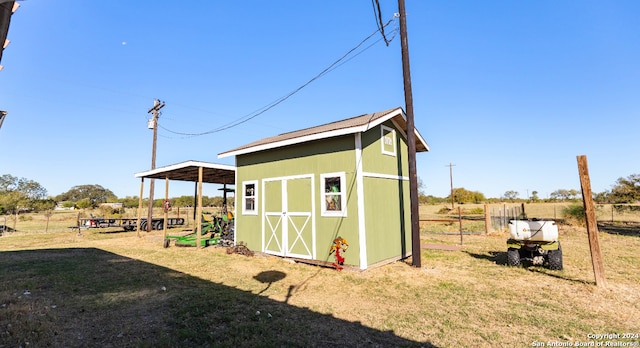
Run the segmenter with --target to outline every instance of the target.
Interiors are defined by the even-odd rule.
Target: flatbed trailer
[[[137,218],[97,218],[94,217],[90,218],[80,218],[80,227],[87,228],[98,228],[121,227],[126,231],[131,231],[136,229],[138,220]],[[167,218],[167,228],[171,228],[184,225],[184,218]],[[153,230],[160,230],[164,229],[164,218],[151,218],[152,223],[151,226]],[[140,218],[140,230],[146,231],[147,227],[147,218]]]

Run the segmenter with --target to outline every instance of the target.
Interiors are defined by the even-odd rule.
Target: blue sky
[[[233,158],[217,159],[219,153],[265,137],[398,106],[405,107],[399,35],[386,47],[379,34],[364,43],[348,60],[275,107],[246,122],[225,131],[189,138],[177,133],[203,133],[250,115],[303,85],[377,30],[372,1],[188,1],[26,1],[13,16],[0,72],[0,109],[9,113],[0,131],[0,172],[37,181],[54,197],[76,185],[99,184],[121,197],[138,195],[140,182],[133,174],[150,169],[152,133],[146,126],[155,97],[166,102],[159,123],[156,166],[163,166],[192,159],[233,165]],[[618,178],[639,173],[640,77],[640,2],[633,0],[440,1],[406,0],[415,125],[430,145],[432,152],[417,154],[417,168],[425,193],[445,198],[450,192],[449,163],[453,164],[453,185],[497,198],[512,189],[522,198],[536,190],[541,198],[558,189],[580,189],[576,156],[587,155],[593,192],[608,191]],[[193,195],[193,184],[170,183],[170,196]],[[384,22],[398,12],[397,1],[380,0]],[[219,195],[215,185],[205,185],[204,195]],[[164,184],[156,186],[156,197],[164,194]],[[390,38],[395,24],[385,30]]]

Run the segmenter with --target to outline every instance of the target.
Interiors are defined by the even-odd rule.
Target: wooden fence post
[[[139,203],[137,215],[136,232],[138,238],[140,238],[141,222],[142,206],[143,200],[144,178],[141,178],[140,191],[139,199]]]
[[[577,157],[580,180],[584,205],[586,223],[594,273],[596,285],[606,288],[606,278],[605,280],[603,261],[599,244],[597,224],[595,214],[595,209],[593,201],[593,197],[591,189],[586,156],[582,155]]]
[[[492,231],[491,228],[491,221],[489,212],[489,208],[488,204],[485,204],[484,206],[484,210],[485,228],[485,234],[487,234]]]
[[[458,217],[459,221],[460,237],[460,245],[463,245],[463,234],[462,221],[461,212],[461,208],[462,207],[458,206]]]

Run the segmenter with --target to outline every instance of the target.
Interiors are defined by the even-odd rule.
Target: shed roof
[[[203,183],[230,184],[235,184],[235,172],[236,168],[234,166],[197,161],[190,160],[172,165],[161,167],[151,170],[134,174],[136,178],[143,178],[164,179],[195,182],[199,182],[199,167],[203,168]]]
[[[268,137],[239,147],[222,153],[218,154],[219,158],[249,153],[291,145],[320,139],[324,139],[337,136],[349,134],[353,134],[366,131],[388,120],[391,120],[396,123],[399,129],[406,130],[406,117],[402,108],[398,107],[392,109],[358,116],[309,128],[281,134],[276,136]],[[416,152],[422,152],[429,151],[429,147],[416,128],[415,130],[416,140]]]

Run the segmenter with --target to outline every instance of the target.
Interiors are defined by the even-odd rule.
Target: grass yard
[[[412,347],[524,347],[560,344],[624,342],[636,345],[640,340],[640,223],[602,224],[599,234],[608,286],[604,288],[595,286],[586,231],[583,227],[560,226],[560,232],[564,255],[564,271],[551,271],[541,267],[513,268],[506,266],[506,232],[464,236],[464,245],[457,251],[422,249],[422,269],[412,268],[410,259],[362,272],[317,267],[257,253],[253,257],[227,253],[225,248],[210,247],[205,249],[162,247],[162,230],[144,234],[139,238],[136,233],[93,229],[78,235],[68,228],[69,220],[53,213],[46,234],[42,216],[33,216],[17,223],[17,230],[0,236],[0,347],[198,347],[219,346],[314,347],[341,346]],[[425,232],[421,239],[424,244],[456,245],[460,243],[460,236]],[[592,335],[624,333],[635,335],[630,338],[603,338]]]

